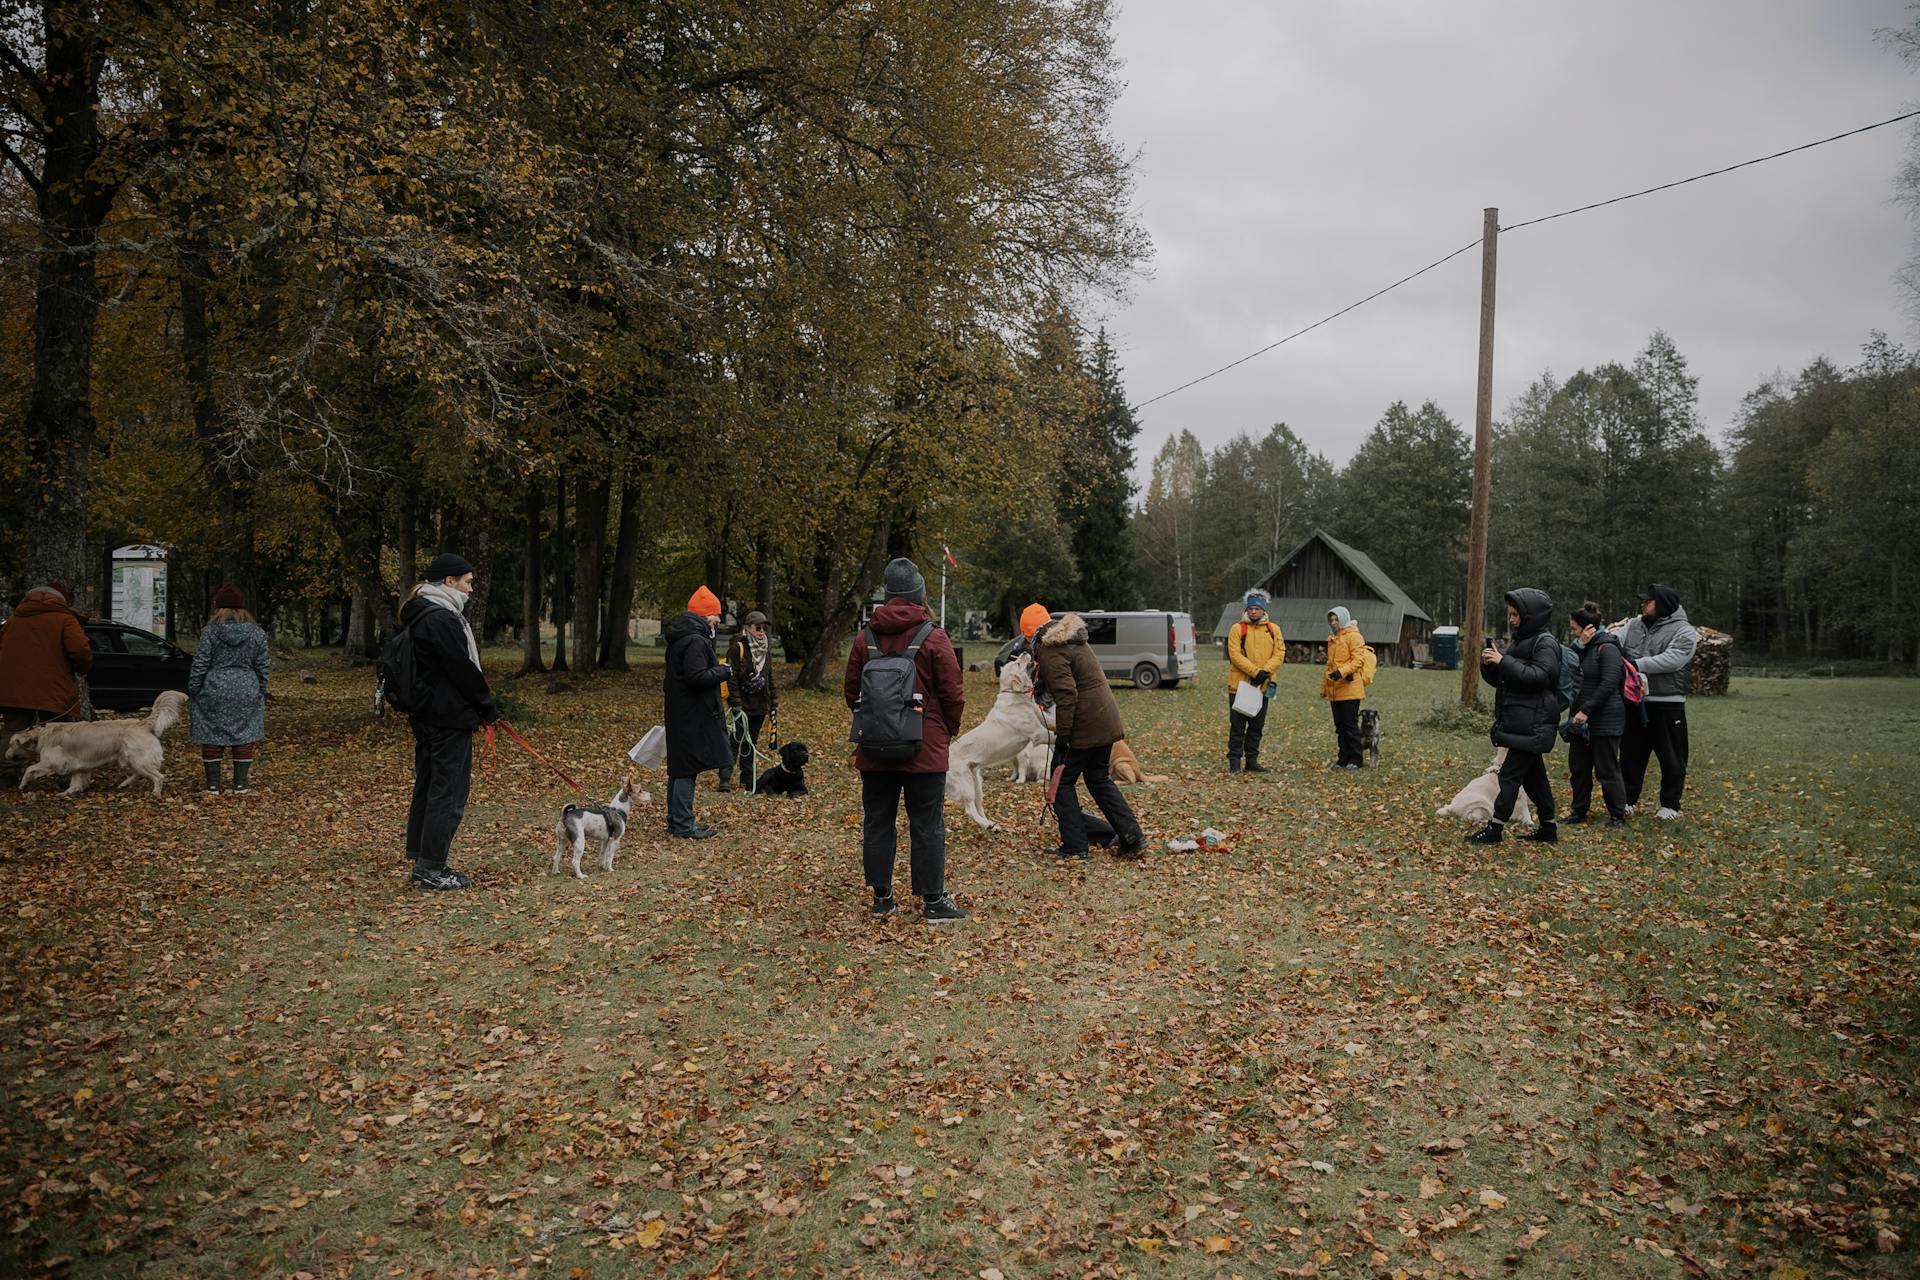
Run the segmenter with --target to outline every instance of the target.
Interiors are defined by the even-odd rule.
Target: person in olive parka
[[[1557,840],[1554,797],[1543,760],[1552,750],[1559,722],[1560,644],[1549,629],[1552,610],[1551,597],[1536,588],[1520,588],[1506,593],[1508,620],[1514,634],[1504,655],[1489,644],[1481,653],[1481,677],[1495,688],[1494,721],[1490,736],[1494,744],[1509,749],[1499,771],[1499,785],[1492,818],[1482,830],[1467,838],[1473,843],[1498,844],[1523,787],[1534,808],[1539,826],[1524,839],[1550,843]]]

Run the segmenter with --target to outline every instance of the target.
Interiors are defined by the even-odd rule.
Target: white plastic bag
[[[1232,709],[1235,713],[1251,718],[1258,716],[1263,708],[1265,697],[1260,687],[1255,685],[1251,680],[1243,680],[1237,687],[1233,698]]]
[[[666,757],[666,738],[664,726],[656,725],[648,730],[629,750],[628,755],[635,765],[641,767],[652,767],[663,763]]]

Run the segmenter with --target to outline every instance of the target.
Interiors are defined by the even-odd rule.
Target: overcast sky
[[[1910,20],[1898,0],[1518,4],[1265,0],[1123,0],[1114,31],[1126,85],[1113,120],[1119,142],[1139,150],[1136,201],[1156,249],[1148,277],[1106,314],[1136,403],[1269,343],[1477,237],[1486,205],[1508,224],[1735,162],[1895,115],[1920,100],[1920,83],[1875,32]],[[1909,122],[1680,189],[1502,236],[1499,257],[1495,416],[1535,377],[1632,357],[1656,327],[1669,331],[1695,372],[1708,428],[1723,432],[1747,392],[1776,368],[1793,374],[1819,353],[1849,365],[1873,328],[1913,336],[1896,275],[1913,246],[1913,226],[1891,197],[1910,140]],[[1394,400],[1432,400],[1472,430],[1480,273],[1477,249],[1326,327],[1141,412],[1141,472],[1167,436],[1188,427],[1208,446],[1282,420],[1339,465]]]

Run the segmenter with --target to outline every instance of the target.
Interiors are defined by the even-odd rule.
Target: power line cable
[[[1919,109],[1827,137],[1667,183],[1500,227],[1502,234],[1664,191],[1759,164],[1912,119],[1920,118]],[[1348,313],[1410,282],[1480,244],[1482,239],[1477,238],[1411,273],[1342,308],[1251,353],[1164,392],[1130,406],[1130,411],[1137,411],[1220,375],[1271,351]]]

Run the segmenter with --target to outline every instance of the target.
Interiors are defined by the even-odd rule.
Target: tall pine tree
[[[1064,483],[1072,489],[1068,510],[1070,547],[1079,570],[1078,604],[1083,608],[1126,609],[1135,605],[1134,555],[1129,518],[1135,486],[1132,475],[1138,424],[1129,405],[1115,353],[1103,326],[1096,336],[1089,372],[1095,399],[1083,426],[1079,446],[1070,451]]]

